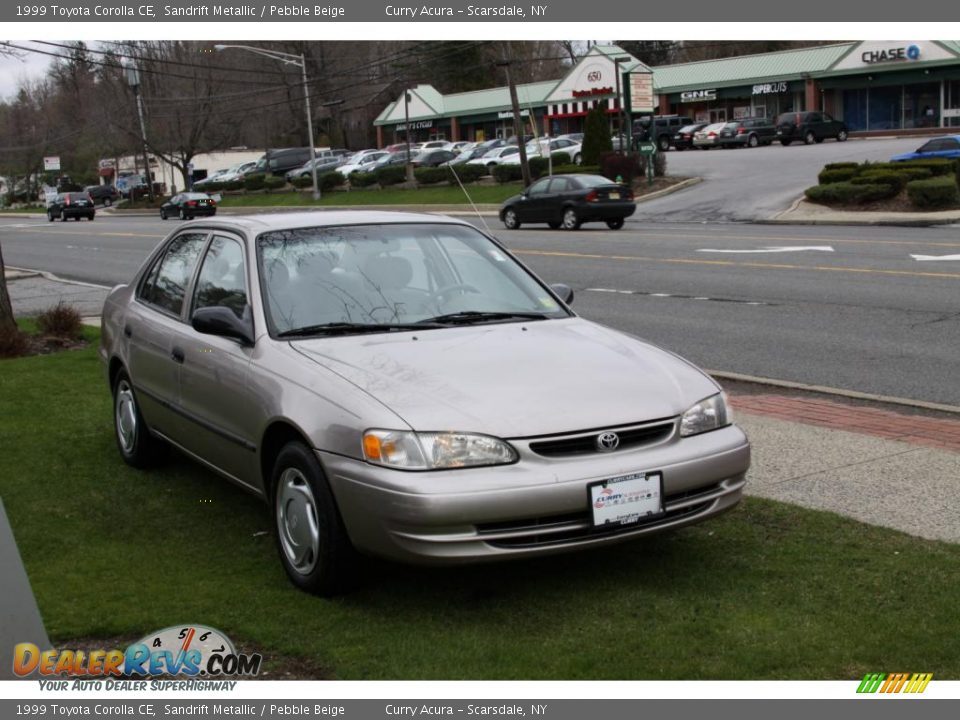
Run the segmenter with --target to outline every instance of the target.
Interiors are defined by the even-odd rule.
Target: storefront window
[[[950,127],[960,127],[960,81],[955,80],[945,82],[944,125]]]
[[[940,83],[927,83],[918,85],[906,86],[904,90],[903,117],[905,128],[935,127],[939,126],[940,111],[939,107],[940,101]]]
[[[869,92],[869,105],[868,130],[880,130],[899,129],[901,125],[901,110],[902,86],[870,88]]]
[[[843,119],[850,131],[858,131],[867,129],[867,90],[863,89],[845,90],[842,96]]]

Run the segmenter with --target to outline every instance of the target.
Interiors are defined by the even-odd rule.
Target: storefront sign
[[[614,95],[615,91],[613,87],[598,87],[585,90],[573,90],[571,95],[575,98],[598,96]]]
[[[681,93],[680,102],[685,103],[704,101],[712,101],[717,99],[717,89],[709,89],[707,90],[702,90],[686,91]]]
[[[498,119],[509,119],[513,118],[513,111],[501,111],[497,113]],[[529,111],[524,109],[520,111],[521,117],[529,117]]]
[[[410,129],[422,129],[429,128],[433,127],[433,120],[423,120],[425,121],[410,122]],[[396,126],[395,131],[401,131],[406,129],[406,124],[402,123]]]
[[[777,82],[754,85],[752,89],[752,94],[757,95],[783,93],[788,92],[788,83],[784,81]]]
[[[59,171],[61,168],[60,157],[58,156],[43,157],[44,171]]]
[[[960,108],[956,108],[952,109],[944,109],[942,112],[942,117],[947,118],[953,118],[960,117]]]
[[[629,74],[630,113],[653,113],[655,104],[654,100],[653,77],[652,73],[646,72],[642,73],[638,72]]]
[[[888,62],[894,62],[910,60],[918,60],[920,57],[920,48],[916,45],[911,45],[906,47],[893,47],[884,49],[864,51],[861,55],[861,60],[867,64],[872,64]]]
[[[737,120],[745,118],[750,117],[751,111],[751,106],[739,106],[733,108],[733,118]]]

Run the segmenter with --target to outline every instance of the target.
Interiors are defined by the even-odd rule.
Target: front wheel
[[[839,142],[843,142],[847,140],[848,134],[847,130],[841,129],[837,135],[836,140]]]
[[[580,155],[579,153],[575,155],[573,159],[573,163],[576,165],[580,165],[582,160],[581,153]]]
[[[54,214],[50,211],[48,211],[47,213],[48,221],[52,223],[55,219],[55,218]]]
[[[112,198],[108,197],[106,197],[103,202],[104,206],[108,207],[112,206]]]
[[[115,434],[119,451],[123,460],[129,465],[142,469],[149,468],[157,463],[161,444],[151,433],[142,416],[131,381],[125,371],[121,371],[115,379],[113,387]]]
[[[181,207],[178,212],[178,216],[180,220],[188,220],[187,216],[185,212]]]
[[[274,465],[271,480],[273,491],[273,526],[281,562],[290,580],[300,589],[322,596],[332,596],[348,590],[355,580],[358,558],[346,532],[343,522],[320,464],[312,450],[301,442],[295,441],[287,444],[280,452]]]
[[[160,211],[160,216],[161,220],[167,220],[168,218],[167,214],[165,209],[161,208]]]
[[[512,230],[520,228],[520,223],[516,211],[511,208],[505,211],[503,217],[503,222],[506,228]]]
[[[562,227],[566,230],[576,230],[580,228],[581,223],[574,208],[566,208],[563,213],[562,220]]]
[[[617,218],[615,219],[608,219],[606,222],[607,226],[612,230],[618,230],[622,228],[625,222],[624,218]]]
[[[808,130],[805,134],[803,139],[805,144],[808,145],[812,144],[816,141],[816,137],[812,131]]]

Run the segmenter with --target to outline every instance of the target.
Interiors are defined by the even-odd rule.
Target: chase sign
[[[908,45],[910,46],[891,47],[887,48],[863,51],[861,54],[861,59],[863,63],[868,64],[914,60],[918,60],[921,54],[919,45]]]

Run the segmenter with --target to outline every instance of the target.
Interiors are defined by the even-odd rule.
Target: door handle
[[[174,347],[171,352],[171,358],[178,363],[182,364],[185,359],[185,355],[183,350],[178,347]]]
[[[123,331],[124,335],[128,338],[132,337],[133,331],[132,333],[132,329],[129,324],[126,324],[123,329]]]

